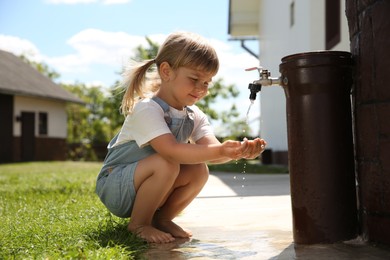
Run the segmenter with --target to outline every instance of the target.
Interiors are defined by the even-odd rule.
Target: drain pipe
[[[257,54],[248,47],[245,44],[246,41],[251,40],[258,40],[258,38],[254,37],[235,37],[237,38],[232,38],[228,40],[231,41],[240,41],[241,43],[241,47],[254,57],[258,60],[259,60],[259,55]]]

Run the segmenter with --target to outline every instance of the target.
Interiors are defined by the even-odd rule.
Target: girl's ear
[[[163,82],[164,81],[169,81],[171,79],[173,71],[172,70],[168,62],[162,62],[160,65],[159,70],[160,76]]]

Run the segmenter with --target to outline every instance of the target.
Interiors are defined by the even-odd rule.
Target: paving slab
[[[168,259],[172,260],[191,259],[201,260],[216,259],[254,259],[258,260],[269,259],[285,260],[290,259],[352,259],[390,259],[390,249],[368,245],[359,239],[331,245],[313,245],[307,246],[293,245],[291,202],[288,174],[275,174],[221,173],[215,172],[210,175],[208,183],[191,205],[175,219],[176,223],[193,232],[193,237],[189,239],[178,239],[172,243],[159,245],[151,243],[151,248],[142,255],[143,259]]]

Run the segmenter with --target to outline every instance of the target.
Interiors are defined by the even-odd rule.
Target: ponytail
[[[153,60],[148,60],[144,62],[136,64],[136,65],[126,69],[123,74],[123,81],[121,85],[125,89],[125,93],[123,97],[120,109],[124,116],[131,113],[135,104],[138,99],[141,99],[146,97],[148,93],[156,91],[156,84],[150,85],[148,90],[145,85],[147,77],[146,78],[149,69],[150,71],[150,67],[155,63],[155,59],[151,59]]]
[[[174,71],[181,67],[193,68],[201,71],[205,71],[214,75],[216,74],[219,68],[219,61],[215,49],[202,37],[196,34],[184,32],[179,32],[170,34],[160,48],[155,59],[148,60],[137,64],[131,68],[126,70],[123,75],[124,79],[122,85],[126,90],[122,100],[121,109],[122,112],[125,116],[132,113],[134,105],[137,101],[157,92],[160,87],[161,79],[157,76],[158,71],[155,73],[156,77],[153,84],[150,82],[151,78],[147,78],[150,74],[150,67],[154,64],[158,66],[163,62],[167,62]]]

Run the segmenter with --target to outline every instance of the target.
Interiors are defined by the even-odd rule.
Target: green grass
[[[135,259],[147,246],[144,242],[130,234],[126,229],[128,220],[115,217],[108,212],[94,193],[95,179],[102,163],[68,162],[35,162],[33,163],[25,163],[0,165],[0,259]]]
[[[34,162],[32,163],[0,164],[0,259],[135,259],[148,247],[146,243],[130,234],[126,229],[128,219],[120,219],[110,214],[99,200],[94,192],[96,176],[102,163],[76,162]],[[243,171],[257,173],[287,173],[287,167],[276,167],[260,165],[255,161],[239,161],[221,165],[210,165],[210,170],[218,171],[239,172]]]

